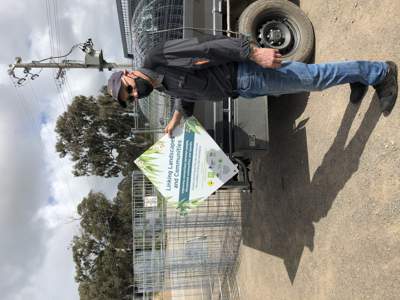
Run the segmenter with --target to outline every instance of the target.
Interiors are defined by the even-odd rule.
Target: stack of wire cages
[[[134,290],[133,299],[205,299],[239,299],[239,292],[235,277],[241,236],[241,201],[239,190],[226,190],[218,191],[198,207],[189,211],[187,215],[181,215],[179,210],[168,206],[149,180],[138,170],[132,173],[132,214],[133,236],[133,284]],[[164,41],[183,37],[183,0],[138,0],[132,16],[131,29],[133,61],[134,68],[140,67],[147,51]],[[142,132],[151,134],[154,141],[162,136],[164,128],[172,114],[172,106],[169,97],[160,93],[154,93],[149,97],[140,101],[138,107],[145,119],[141,124],[145,124],[143,128],[135,128]]]
[[[240,193],[234,190],[226,190],[218,191],[198,207],[183,215],[174,207],[168,207],[167,203],[159,196],[153,186],[141,172],[135,171],[132,175],[132,199],[133,249],[134,299],[240,299],[235,273],[238,263],[238,256],[241,237],[241,208]]]
[[[136,68],[141,66],[147,51],[157,46],[164,41],[174,39],[178,39],[183,37],[183,0],[140,0],[137,4],[132,17],[131,30],[131,47],[133,55],[133,67]],[[146,118],[147,122],[146,129],[152,132],[155,139],[157,139],[170,118],[172,114],[172,108],[170,96],[155,91],[151,96],[139,101],[140,109]]]

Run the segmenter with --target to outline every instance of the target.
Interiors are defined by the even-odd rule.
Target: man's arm
[[[201,68],[213,66],[235,61],[237,62],[249,60],[250,52],[250,43],[247,39],[237,38],[230,38],[223,36],[216,36],[207,35],[199,37],[186,39],[169,40],[158,46],[150,50],[146,55],[144,62],[144,67],[148,68],[152,68],[160,65],[184,68]]]
[[[175,111],[171,119],[165,128],[164,131],[166,133],[171,137],[172,135],[172,133],[175,127],[180,124],[181,118],[182,120],[183,115],[181,112],[177,111]]]
[[[241,62],[251,60],[265,68],[276,68],[281,66],[281,55],[277,49],[261,48],[256,46],[247,39],[239,38],[230,38],[223,36],[206,36],[204,37],[186,39],[170,40],[151,50],[147,54],[144,63],[145,68],[151,68],[158,65],[170,66],[193,69],[200,69],[231,62]]]
[[[179,125],[182,118],[183,117],[187,118],[193,115],[194,106],[194,102],[185,101],[185,100],[177,98],[175,98],[174,101],[174,113],[171,119],[167,125],[164,130],[164,132],[169,134],[171,136],[172,132],[177,125]]]

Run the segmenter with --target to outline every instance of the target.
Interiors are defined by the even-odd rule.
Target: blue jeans
[[[354,61],[338,62],[319,64],[308,64],[297,62],[287,62],[282,63],[281,67],[277,69],[264,68],[252,62],[242,62],[238,64],[237,89],[240,96],[247,98],[251,98],[259,96],[270,95],[274,96],[301,92],[318,91],[337,85],[358,82],[368,85],[374,85],[380,82],[386,75],[388,68],[386,62],[374,61]]]

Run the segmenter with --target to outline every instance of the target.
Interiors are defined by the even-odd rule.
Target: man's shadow
[[[366,144],[381,115],[376,94],[373,98],[360,126],[348,144],[346,145],[352,123],[359,109],[359,105],[348,104],[334,141],[310,180],[308,161],[307,139],[305,127],[307,120],[300,122],[298,126],[292,126],[303,110],[308,98],[307,94],[300,95],[287,95],[270,101],[270,149],[268,153],[256,159],[252,166],[253,184],[254,190],[252,195],[242,200],[243,212],[243,243],[248,246],[278,257],[283,259],[290,279],[293,284],[296,275],[304,247],[308,247],[311,252],[314,247],[314,224],[327,215],[338,194],[358,168],[360,159]]]

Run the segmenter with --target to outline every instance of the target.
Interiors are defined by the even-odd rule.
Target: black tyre
[[[312,54],[314,46],[314,33],[312,25],[309,19],[299,7],[292,3],[286,0],[258,0],[247,7],[240,16],[239,23],[239,32],[249,37],[258,43],[261,47],[278,49],[283,56],[283,60],[288,60],[305,62],[309,60]]]

